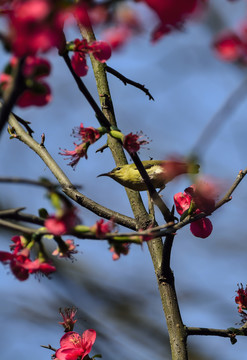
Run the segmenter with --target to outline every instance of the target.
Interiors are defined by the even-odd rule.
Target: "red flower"
[[[235,301],[238,305],[238,312],[241,313],[242,313],[243,310],[247,310],[247,286],[244,290],[243,285],[244,284],[240,284],[240,286],[238,285],[239,289],[238,287],[237,294],[239,294],[235,297]]]
[[[199,178],[195,184],[185,189],[185,192],[191,196],[196,206],[201,212],[210,213],[214,210],[215,206],[216,199],[218,198],[220,190],[220,185],[216,183],[216,181],[212,179],[208,178]]]
[[[26,280],[29,276],[29,271],[23,266],[26,264],[32,261],[26,256],[15,254],[10,253],[8,252],[0,251],[0,260],[4,265],[8,264],[9,265],[12,272],[18,280],[22,281]]]
[[[77,360],[78,356],[82,360],[85,356],[89,354],[94,343],[96,339],[96,333],[94,329],[89,329],[84,332],[81,337],[78,333],[72,331],[67,333],[61,338],[60,343],[61,347],[57,350],[55,355],[58,360]]]
[[[58,210],[58,214],[49,216],[45,221],[44,225],[50,233],[56,236],[64,235],[65,234],[69,232],[78,222],[78,218],[76,215],[76,209],[74,208],[66,208],[66,209],[59,211]]]
[[[177,211],[179,215],[182,215],[185,211],[189,209],[191,202],[191,197],[190,195],[185,193],[180,192],[174,195],[174,201],[176,208]]]
[[[141,146],[149,143],[149,141],[142,139],[144,140],[139,140],[142,136],[143,135],[133,134],[132,132],[124,136],[123,143],[123,147],[130,153],[138,152],[139,151]]]
[[[86,61],[86,56],[88,53],[92,53],[96,60],[97,60],[103,63],[110,58],[111,54],[111,49],[109,45],[105,42],[101,41],[95,41],[90,44],[88,43],[86,39],[80,40],[75,38],[74,43],[74,47],[73,49],[74,53],[71,59],[71,63],[74,70],[78,76],[84,76],[86,75],[88,71],[88,67]]]
[[[43,261],[38,258],[38,259],[35,260],[24,264],[24,268],[27,269],[30,274],[35,273],[41,273],[47,276],[56,271],[56,267],[50,264],[52,263]]]
[[[151,8],[155,11],[160,20],[160,24],[154,31],[152,35],[152,40],[157,41],[160,37],[174,29],[180,29],[187,18],[199,10],[206,1],[202,0],[167,0],[159,1],[161,0],[140,0],[143,1]]]
[[[59,322],[59,324],[63,326],[65,330],[63,331],[67,332],[72,331],[77,320],[74,319],[75,314],[76,316],[77,309],[75,308],[65,308],[63,313],[60,308],[60,313],[63,318],[63,322]]]
[[[212,224],[210,220],[206,218],[202,218],[191,223],[190,225],[190,229],[193,235],[197,237],[204,238],[208,237],[211,233],[213,229],[213,228]],[[193,205],[192,200],[193,200],[192,196],[188,193],[187,192],[181,193],[181,192],[174,195],[174,202],[178,213],[181,215]],[[197,208],[197,209],[191,212],[194,214],[198,214],[202,212],[202,210]],[[196,206],[195,203],[194,206]]]
[[[50,65],[48,61],[44,59],[37,57],[32,56],[28,56],[25,60],[23,67],[23,74],[25,78],[25,87],[20,95],[17,100],[16,104],[21,107],[36,106],[43,106],[51,101],[51,89],[47,83],[40,79],[50,74]],[[6,67],[8,73],[2,73],[0,76],[0,85],[2,92],[8,91],[13,79],[12,74],[14,71],[18,61],[17,57],[13,57],[10,61],[9,67]]]
[[[107,42],[103,41],[94,41],[90,46],[90,50],[92,53],[95,59],[101,62],[101,63],[105,63],[111,56],[111,48]]]
[[[80,77],[86,76],[88,71],[88,68],[85,56],[83,53],[75,52],[72,57],[71,60],[71,64],[76,74]]]
[[[75,150],[68,150],[64,149],[63,152],[58,153],[61,155],[68,156],[72,157],[71,158],[71,160],[68,165],[70,165],[73,169],[77,165],[80,159],[84,157],[87,159],[87,151],[89,144],[87,143],[82,143],[78,145],[75,143],[74,142],[75,148]]]
[[[94,232],[96,235],[96,237],[100,237],[98,238],[105,236],[105,234],[109,233],[114,229],[115,225],[115,223],[111,220],[110,220],[106,222],[105,223],[103,219],[101,219],[97,221],[95,225],[94,225],[90,228],[92,232]]]
[[[108,28],[102,33],[102,36],[110,45],[113,50],[116,50],[123,46],[131,37],[132,36],[132,32],[128,27],[120,25],[114,27]]]
[[[47,0],[16,0],[11,3],[10,11],[6,13],[9,24],[8,37],[14,54],[19,57],[29,55],[35,55],[38,51],[45,52],[54,47],[60,47],[64,40],[63,33],[64,22],[71,14],[77,17],[77,18],[83,25],[88,26],[89,20],[85,5],[81,2],[77,4],[69,4],[71,2]]]
[[[12,237],[11,241],[15,242],[13,243],[15,244],[10,245],[11,252],[12,250],[14,254],[16,254],[23,250],[25,247],[27,241],[24,236],[16,236]]]
[[[62,239],[62,245],[59,245],[57,249],[55,249],[52,253],[52,255],[57,256],[58,256],[61,258],[73,258],[73,256],[72,255],[77,253],[76,246],[78,246],[74,244],[74,240],[70,239],[68,239],[64,241]]]
[[[246,51],[246,45],[244,45],[241,39],[237,34],[232,31],[230,31],[226,33],[221,35],[214,41],[213,46],[214,49],[221,60],[230,61],[230,62],[240,60],[244,54],[244,51]]]
[[[9,265],[12,272],[18,280],[22,281],[26,280],[29,276],[29,274],[36,273],[38,272],[47,275],[57,270],[55,267],[48,263],[43,261],[43,262],[38,259],[31,261],[29,257],[29,251],[26,249],[25,249],[17,254],[15,253],[11,253],[0,251],[0,260],[5,264]]]
[[[101,136],[101,134],[98,129],[91,127],[89,127],[85,128],[81,122],[80,127],[78,127],[74,128],[73,132],[73,136],[76,137],[80,138],[83,142],[88,142],[91,144],[95,143]]]
[[[88,147],[99,139],[105,132],[103,128],[97,129],[90,127],[85,128],[81,123],[80,127],[76,127],[73,131],[73,136],[79,138],[83,141],[82,143],[78,145],[74,143],[75,147],[75,150],[71,151],[67,150],[62,150],[64,151],[59,153],[62,155],[69,156],[71,156],[72,161],[68,164],[75,168],[81,157],[85,157],[87,160],[87,151]]]
[[[129,253],[130,244],[128,243],[113,243],[115,244],[111,244],[111,246],[109,250],[113,253],[112,258],[115,261],[119,259],[121,254],[126,255]]]
[[[201,219],[200,219],[191,223],[190,226],[190,230],[194,236],[202,238],[207,238],[211,233],[213,229],[213,227],[211,221],[207,218],[203,218]],[[200,211],[198,210],[194,213],[200,213]]]

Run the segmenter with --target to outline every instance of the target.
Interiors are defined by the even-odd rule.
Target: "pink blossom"
[[[83,76],[87,75],[88,69],[87,63],[86,61],[85,54],[83,53],[75,52],[72,57],[71,60],[71,64],[75,72],[79,77],[83,77]]]
[[[149,141],[142,139],[144,140],[139,140],[142,136],[143,135],[133,134],[132,132],[124,136],[123,145],[123,147],[130,153],[138,152],[140,149],[140,147],[149,143]]]
[[[215,40],[213,44],[213,47],[216,53],[221,60],[233,62],[238,60],[241,59],[244,54],[245,47],[241,39],[236,33],[232,31],[229,31],[225,33],[218,36]]]
[[[101,134],[98,129],[91,127],[84,127],[82,123],[81,122],[80,127],[76,127],[73,131],[73,136],[76,137],[80,138],[83,142],[88,142],[91,144],[95,143],[101,136]]]
[[[34,106],[44,106],[51,102],[52,97],[51,92],[49,85],[42,81],[40,81],[36,84],[37,92],[35,88],[35,87],[31,90],[25,90],[19,97],[16,104],[20,107],[25,108],[25,107]]]
[[[89,329],[84,332],[81,337],[78,333],[72,331],[68,332],[61,338],[60,343],[60,348],[57,350],[55,355],[58,360],[77,360],[78,356],[82,360],[85,356],[89,354],[96,339],[96,333],[94,329]]]
[[[80,159],[84,157],[87,159],[87,149],[89,145],[88,143],[82,143],[78,145],[75,143],[74,142],[75,148],[74,150],[61,150],[63,151],[58,154],[71,157],[71,160],[68,165],[70,165],[73,169],[77,165]]]
[[[202,212],[204,210],[198,209],[200,208],[195,209],[196,204],[193,202],[193,198],[189,193],[185,191],[184,193],[178,193],[174,195],[174,201],[176,208],[177,212],[181,215],[186,211],[192,206],[191,210],[192,214],[198,214]],[[212,224],[210,220],[206,218],[202,218],[195,221],[190,224],[190,229],[193,235],[197,237],[204,238],[208,237],[211,233],[213,229],[213,228]]]
[[[174,201],[176,208],[177,211],[179,215],[182,215],[185,211],[189,209],[191,202],[191,197],[190,195],[185,193],[180,192],[174,195]]]
[[[185,0],[187,1],[181,0],[162,0],[164,1],[156,0],[140,0],[147,4],[150,8],[154,10],[159,18],[160,23],[154,31],[152,35],[152,40],[156,41],[162,36],[170,32],[174,29],[180,29],[187,18],[195,13],[203,7],[201,6],[206,4],[207,0]]]
[[[235,297],[235,301],[238,305],[238,312],[241,313],[242,313],[243,310],[247,310],[247,286],[244,290],[242,283],[240,286],[238,284],[237,296]]]
[[[26,280],[29,276],[29,271],[23,266],[26,264],[32,261],[26,256],[16,254],[2,251],[0,251],[0,261],[4,263],[2,264],[7,264],[9,265],[12,272],[18,280],[22,281]]]
[[[76,209],[72,207],[73,208],[67,208],[63,209],[55,215],[51,215],[47,217],[44,224],[48,231],[52,234],[56,236],[60,236],[65,234],[69,232],[78,222],[79,219],[76,215]]]
[[[29,251],[24,251],[17,253],[12,253],[0,251],[0,261],[4,263],[9,265],[12,272],[18,280],[22,281],[26,280],[29,276],[29,274],[36,273],[41,273],[47,275],[57,270],[54,266],[47,262],[38,259],[31,261],[29,257]]]
[[[95,232],[97,238],[98,236],[99,238],[104,236],[108,233],[109,233],[114,229],[115,225],[116,224],[112,221],[114,220],[110,220],[106,222],[103,219],[99,219],[91,228],[90,227],[91,231]]]
[[[12,237],[11,241],[15,243],[11,245],[10,246],[11,252],[12,250],[14,254],[16,254],[20,252],[24,249],[25,246],[27,241],[24,236],[16,236]]]
[[[95,59],[101,62],[101,63],[105,63],[111,56],[111,48],[107,42],[103,41],[94,41],[90,46],[91,51]]]
[[[40,79],[50,74],[50,65],[48,61],[44,59],[37,57],[32,56],[28,56],[25,60],[23,67],[23,71],[25,86],[18,98],[16,103],[19,107],[38,106],[43,106],[47,104],[51,101],[51,90],[49,86],[45,81]],[[2,73],[0,76],[0,86],[3,93],[8,90],[11,85],[13,80],[12,76],[12,72],[14,72],[18,62],[18,60],[15,56],[10,61],[10,69],[11,73]]]
[[[121,25],[115,25],[117,26],[107,28],[104,32],[103,30],[102,36],[107,43],[109,43],[111,47],[113,50],[117,50],[121,47],[126,44],[126,43],[132,36],[132,32],[128,27]]]
[[[88,68],[86,60],[86,55],[90,53],[92,53],[96,60],[97,60],[103,63],[110,58],[111,54],[111,47],[106,42],[100,41],[95,41],[90,44],[91,43],[88,43],[86,39],[80,40],[75,38],[74,43],[74,50],[73,48],[74,53],[71,59],[71,63],[74,70],[78,76],[84,76],[88,73]]]
[[[113,26],[108,28],[102,32],[102,38],[109,43],[113,50],[117,50],[128,42],[133,36],[141,31],[141,24],[136,12],[132,7],[125,5],[119,5],[116,9],[113,16]]]
[[[211,222],[208,218],[201,218],[203,219],[198,219],[198,220],[191,223],[190,226],[190,230],[194,236],[202,238],[207,238],[211,233],[213,229],[213,226]],[[201,211],[197,212],[200,213],[200,212]]]
[[[62,245],[59,245],[57,249],[55,249],[52,253],[53,256],[58,256],[61,258],[72,258],[72,255],[77,253],[78,252],[76,249],[76,245],[74,244],[74,240],[70,239],[66,239],[68,240],[62,241]]]
[[[9,24],[8,37],[14,54],[18,56],[35,55],[38,51],[45,52],[54,47],[60,48],[64,41],[63,32],[64,23],[71,15],[75,16],[85,27],[89,24],[89,20],[84,2],[80,2],[77,4],[71,4],[70,2],[47,0],[16,0],[12,2],[11,10],[6,14]]]
[[[64,331],[66,332],[73,331],[74,325],[75,324],[77,320],[74,319],[75,315],[76,315],[77,309],[73,307],[74,308],[65,308],[63,313],[61,309],[60,308],[60,313],[63,318],[63,322],[59,322],[59,324],[63,326],[65,330]]]
[[[41,260],[38,257],[36,260],[29,262],[28,261],[25,265],[24,263],[24,268],[28,270],[30,274],[35,273],[41,273],[47,276],[56,271],[56,268],[49,262]]]
[[[214,210],[215,206],[216,199],[219,197],[219,193],[221,192],[222,185],[216,183],[216,180],[215,180],[211,178],[204,177],[200,177],[202,178],[198,178],[195,184],[185,189],[185,192],[191,196],[197,208],[201,211],[206,213],[210,213]]]
[[[121,254],[126,255],[129,253],[130,244],[128,243],[112,243],[109,250],[113,253],[112,255],[112,259],[115,261],[119,259]]]
[[[50,75],[51,70],[51,66],[48,60],[35,56],[29,56],[27,57],[26,57],[22,72],[25,77],[31,77],[37,79]],[[14,57],[10,60],[12,64],[16,62],[16,58]]]

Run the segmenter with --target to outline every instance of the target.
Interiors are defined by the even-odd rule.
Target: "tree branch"
[[[127,227],[132,229],[136,229],[136,224],[135,220],[119,213],[111,210],[100,205],[92,200],[88,198],[77,190],[68,178],[57,164],[50,155],[44,146],[42,146],[38,143],[27,133],[24,130],[15,118],[13,114],[10,114],[9,119],[9,123],[13,128],[16,134],[18,139],[30,147],[41,158],[51,171],[56,178],[60,184],[64,193],[70,198],[76,202],[80,205],[86,208],[99,216],[109,219],[113,218],[115,222],[119,224]]]
[[[149,98],[149,100],[154,100],[153,96],[152,96],[147,88],[145,88],[145,86],[130,79],[129,79],[111,67],[107,65],[106,66],[106,71],[111,74],[115,76],[123,82],[125,86],[126,85],[129,84],[143,91]]]
[[[4,95],[4,102],[1,107],[0,116],[0,135],[5,125],[8,121],[9,114],[10,114],[13,107],[14,107],[17,100],[22,91],[25,89],[24,79],[22,73],[22,67],[24,63],[25,59],[26,58],[21,58],[15,68],[11,85],[10,86],[6,91]]]
[[[163,247],[161,238],[156,238],[147,242],[157,277],[160,294],[165,315],[169,334],[173,360],[187,360],[186,335],[185,329],[182,321],[178,305],[174,283],[163,281],[159,281],[159,275],[162,259],[162,247]],[[105,115],[109,120],[111,124],[116,125],[116,121],[105,71],[105,67],[91,56],[90,56],[94,72],[102,109]],[[138,228],[147,229],[149,225],[153,223],[153,218],[152,220],[144,208],[143,203],[138,192],[126,189],[132,209],[138,224]],[[115,139],[108,137],[108,145],[111,150],[117,166],[123,165],[127,163],[122,147]],[[96,40],[92,28],[84,28],[79,23],[79,27],[82,35],[88,42]],[[107,98],[109,106],[104,108],[102,93]],[[138,165],[138,169],[141,169],[142,167]],[[144,174],[145,170],[141,172]]]

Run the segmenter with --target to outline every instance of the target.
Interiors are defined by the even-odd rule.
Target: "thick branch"
[[[158,238],[148,241],[148,246],[152,259],[155,271],[157,276],[160,294],[167,323],[170,340],[172,355],[172,360],[187,360],[186,335],[180,314],[175,290],[173,282],[169,282],[164,280],[160,281],[159,275],[162,259],[162,247],[163,247],[161,238]],[[102,110],[111,123],[116,126],[116,122],[111,97],[105,72],[105,67],[97,61],[91,55],[91,60],[96,80],[97,87],[101,102]],[[131,205],[134,214],[139,226],[139,228],[146,229],[150,223],[150,218],[146,211],[140,198],[139,193],[126,189]],[[108,144],[113,154],[117,166],[127,164],[126,159],[123,152],[122,147],[115,139],[109,138],[108,140]],[[94,41],[95,39],[94,34],[92,29],[86,29],[79,25],[79,27],[83,37],[87,39],[87,41]],[[104,99],[107,99],[107,106],[106,108]]]

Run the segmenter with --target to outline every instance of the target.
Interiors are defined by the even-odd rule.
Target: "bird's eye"
[[[120,170],[121,168],[122,167],[117,167],[116,170]]]

